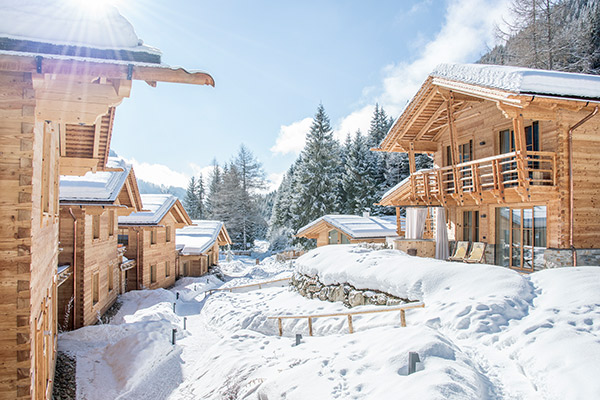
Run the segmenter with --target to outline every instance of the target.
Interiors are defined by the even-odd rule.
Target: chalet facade
[[[180,202],[175,196],[167,194],[141,194],[144,211],[133,213],[127,216],[118,217],[119,240],[126,248],[125,257],[136,261],[136,267],[128,272],[127,290],[165,288],[171,286],[175,283],[178,269],[175,231],[193,223]]]
[[[155,85],[157,81],[179,82],[215,85],[210,75],[169,68],[161,63],[159,52],[139,43],[131,26],[119,14],[110,17],[121,19],[118,24],[110,24],[100,18],[96,21],[88,20],[86,28],[105,33],[103,38],[120,39],[122,32],[110,31],[116,26],[123,30],[131,29],[127,36],[137,39],[114,48],[104,42],[101,46],[93,40],[97,36],[86,36],[85,28],[81,33],[85,40],[76,40],[66,17],[51,30],[38,30],[44,37],[32,37],[29,28],[57,21],[40,6],[39,13],[27,14],[11,4],[0,6],[0,12],[10,14],[0,29],[0,150],[2,157],[0,168],[1,203],[0,214],[0,247],[3,255],[0,261],[1,341],[0,398],[23,399],[45,399],[51,397],[55,363],[57,335],[57,282],[65,276],[57,274],[59,230],[59,174],[82,175],[89,171],[101,171],[104,166],[102,119],[130,93],[132,80],[137,79]],[[77,15],[77,6],[74,2],[71,9],[64,7],[64,16]],[[87,127],[89,131],[84,134],[81,127]]]
[[[210,266],[218,265],[219,259],[219,247],[233,244],[223,222],[219,221],[203,220],[192,220],[192,225],[176,230],[176,246],[178,253],[179,276],[201,276],[207,273]]]
[[[395,122],[377,150],[408,153],[411,173],[407,179],[386,193],[380,203],[387,206],[402,207],[441,207],[446,210],[449,239],[487,243],[485,262],[527,271],[569,265],[599,265],[600,251],[597,238],[600,233],[600,215],[596,205],[600,180],[596,167],[600,164],[600,118],[597,114],[600,100],[600,77],[588,75],[490,65],[441,65],[429,76],[403,113]],[[435,168],[415,171],[415,153],[427,153],[433,156]]]
[[[122,272],[117,240],[118,234],[118,217],[142,210],[142,204],[133,168],[120,160],[112,158],[108,161],[106,171],[93,173],[89,172],[84,176],[60,176],[60,205],[59,238],[61,249],[58,260],[60,266],[69,266],[70,276],[58,286],[58,324],[64,331],[96,323],[98,319],[113,303],[124,288],[123,282],[128,270]]]
[[[299,229],[296,236],[316,240],[317,247],[334,244],[346,244],[363,242],[372,243],[385,243],[387,237],[397,236],[397,222],[395,217],[383,217],[347,215],[325,215]]]

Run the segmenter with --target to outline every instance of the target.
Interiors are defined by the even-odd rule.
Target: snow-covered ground
[[[524,275],[500,267],[451,263],[408,256],[398,251],[368,249],[353,245],[320,247],[292,263],[278,263],[270,256],[257,265],[254,258],[238,257],[220,267],[229,280],[225,283],[212,276],[180,279],[171,290],[136,291],[120,296],[123,306],[110,324],[84,328],[60,335],[59,348],[77,356],[77,398],[94,399],[118,398],[127,399],[375,399],[398,398],[443,399],[600,399],[600,267],[565,268]],[[314,337],[309,337],[305,319],[284,321],[284,337],[278,337],[276,323],[267,316],[342,312],[347,310],[342,304],[305,299],[285,286],[233,292],[221,291],[206,297],[203,292],[211,288],[230,287],[290,276],[294,267],[303,274],[317,275],[324,284],[347,282],[357,287],[375,289],[425,302],[426,308],[407,311],[407,328],[401,328],[398,313],[386,313],[354,318],[355,334],[348,334],[346,318],[324,318],[313,320]],[[415,350],[422,359],[417,372],[407,376],[408,354]],[[170,344],[172,328],[178,329],[176,346]],[[295,333],[303,334],[302,344],[295,346]],[[183,317],[187,317],[187,330],[183,330]]]

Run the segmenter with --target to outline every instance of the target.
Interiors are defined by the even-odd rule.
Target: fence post
[[[176,334],[177,330],[178,329],[174,328],[172,330],[172,345],[175,345],[176,341]]]
[[[420,360],[418,353],[414,352],[409,352],[408,371],[408,375],[412,374],[412,373],[416,372],[416,363],[421,361]]]
[[[402,327],[406,327],[406,323],[405,310],[403,309],[401,309],[400,312],[401,325]]]
[[[278,324],[279,336],[282,336],[283,331],[282,326],[282,319],[280,318],[278,318]]]
[[[309,334],[311,336],[313,336],[312,319],[311,317],[308,317]]]
[[[351,335],[354,332],[353,327],[352,315],[350,314],[348,314],[348,318],[349,332]]]

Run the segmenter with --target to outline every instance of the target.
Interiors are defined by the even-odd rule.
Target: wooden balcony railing
[[[421,199],[429,203],[434,199],[444,203],[450,198],[454,198],[465,193],[469,193],[476,199],[481,197],[481,193],[487,191],[493,191],[494,195],[502,196],[505,189],[514,187],[527,188],[531,186],[555,186],[557,182],[556,171],[556,154],[551,152],[529,151],[524,154],[513,152],[471,161],[451,166],[420,171],[411,175],[411,189],[413,199]]]

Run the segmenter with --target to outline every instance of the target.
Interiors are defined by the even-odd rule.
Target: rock
[[[388,296],[382,293],[378,293],[374,298],[372,298],[375,302],[375,304],[380,305],[385,305],[387,304]]]
[[[394,306],[399,305],[404,303],[405,302],[400,299],[396,298],[388,297],[386,304],[388,306]]]
[[[306,286],[306,292],[311,294],[316,293],[320,291],[320,288],[316,285],[314,284],[310,284]]]
[[[329,293],[328,300],[332,302],[343,302],[347,299],[346,298],[343,285],[339,285],[332,289]]]
[[[354,290],[349,293],[348,298],[348,302],[351,307],[353,307],[366,304],[365,303],[365,298],[361,292],[359,291]]]
[[[323,287],[318,293],[318,298],[323,301],[324,301],[328,300],[328,296],[330,289],[329,287]]]

